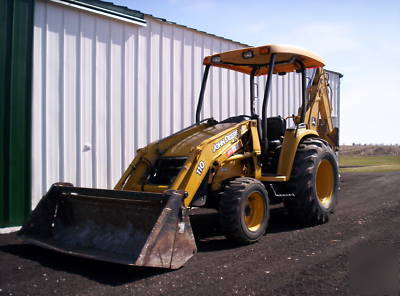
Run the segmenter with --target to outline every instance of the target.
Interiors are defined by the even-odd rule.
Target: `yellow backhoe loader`
[[[196,114],[196,123],[176,133],[138,150],[137,154],[113,190],[95,189],[75,187],[68,183],[55,183],[40,202],[20,231],[20,235],[28,242],[65,253],[100,260],[132,265],[175,269],[180,267],[197,252],[188,213],[192,207],[212,207],[218,209],[220,216],[220,227],[227,238],[241,244],[256,242],[266,231],[269,218],[270,203],[283,202],[290,214],[301,223],[318,224],[326,222],[336,205],[338,185],[338,169],[335,153],[338,147],[338,131],[332,124],[327,75],[323,68],[324,62],[320,57],[308,51],[296,47],[277,45],[269,45],[235,50],[212,55],[204,58],[205,67]],[[249,101],[251,114],[234,116],[218,122],[212,118],[200,119],[208,74],[211,67],[220,67],[250,75],[250,96]],[[286,126],[286,119],[279,116],[267,118],[268,99],[273,75],[281,75],[295,71],[302,74],[302,103],[297,115],[290,116],[295,124],[291,127]],[[254,78],[261,75],[267,75],[261,115],[256,114],[254,88]],[[315,68],[315,73],[307,87],[305,71],[310,68]]]

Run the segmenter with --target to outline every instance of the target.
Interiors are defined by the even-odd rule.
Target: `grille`
[[[169,158],[159,158],[156,162],[153,169],[152,173],[148,181],[149,184],[160,185],[170,185],[174,180],[177,175],[182,168],[187,158],[185,157],[173,157]]]

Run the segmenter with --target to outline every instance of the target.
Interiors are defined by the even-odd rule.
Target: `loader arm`
[[[152,143],[143,148],[137,150],[137,154],[123,174],[115,186],[113,190],[132,190],[143,191],[141,184],[143,184],[150,168],[154,165],[156,161],[166,150],[175,145],[180,141],[197,132],[203,130],[209,126],[209,122],[205,122],[201,124],[196,124],[160,140]],[[161,192],[167,189],[167,186],[163,186],[162,190],[158,190],[155,192]]]
[[[213,172],[209,178],[213,178],[219,171],[221,167],[225,165],[229,162],[239,161],[243,159],[252,157],[253,153],[236,153],[244,147],[242,138],[249,130],[249,126],[252,121],[247,121],[232,127],[219,134],[212,137],[205,141],[194,149],[193,155],[186,161],[184,168],[178,175],[175,181],[171,186],[171,189],[180,190],[184,190],[188,194],[184,202],[184,206],[189,206],[198,190],[205,177],[208,176],[207,172]],[[233,176],[241,176],[244,174],[243,167],[238,165],[233,165],[228,172]],[[226,174],[224,177],[227,178]]]
[[[137,155],[116,186],[115,190],[122,190],[161,193],[168,189],[179,190],[186,192],[184,204],[187,208],[190,205],[204,179],[208,177],[213,178],[222,166],[227,165],[226,161],[237,161],[244,158],[251,158],[253,154],[245,154],[235,155],[243,146],[242,138],[249,130],[251,126],[256,124],[254,120],[246,120],[240,123],[201,124],[190,129],[186,132],[182,134],[178,134],[147,146],[146,148],[139,150]],[[156,171],[157,163],[161,159],[180,159],[185,161],[179,167],[179,171],[175,170],[175,175],[170,178],[171,182],[167,184],[159,182],[152,182],[152,175]],[[232,165],[228,173],[239,177],[244,174],[241,165]],[[258,137],[252,142],[258,146]],[[160,174],[171,174],[171,172],[164,171]],[[214,171],[211,175],[207,174],[210,170]],[[205,182],[208,184],[208,178]]]

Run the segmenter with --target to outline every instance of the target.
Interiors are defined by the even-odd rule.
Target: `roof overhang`
[[[97,0],[48,0],[51,2],[56,3],[67,6],[97,14],[105,16],[122,21],[142,26],[146,26],[147,23],[142,12],[132,10],[126,7],[118,6],[111,3],[101,1]]]

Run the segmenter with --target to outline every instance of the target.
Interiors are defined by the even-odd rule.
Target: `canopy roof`
[[[264,45],[264,46],[245,48],[221,53],[205,57],[203,63],[205,65],[210,65],[233,70],[247,74],[251,74],[254,65],[259,65],[259,68],[255,74],[256,76],[268,74],[268,65],[272,54],[276,54],[274,73],[287,72],[291,72],[299,70],[300,66],[294,59],[300,60],[304,64],[305,68],[311,68],[322,67],[325,65],[323,59],[319,56],[307,50],[298,47],[287,45]]]

